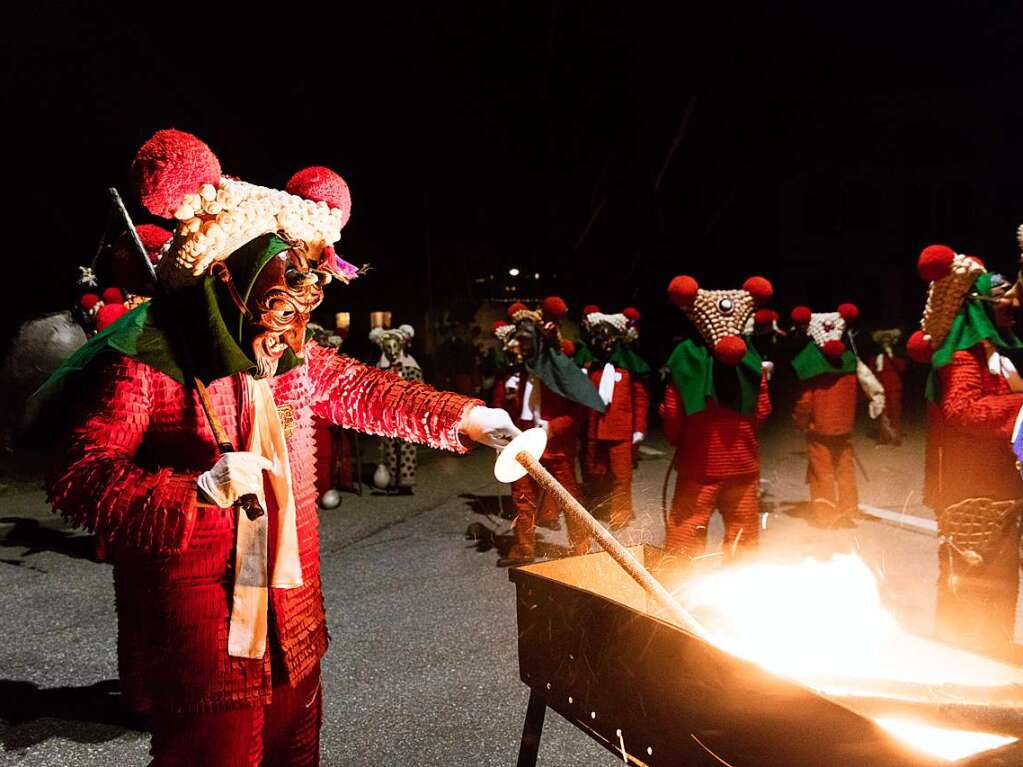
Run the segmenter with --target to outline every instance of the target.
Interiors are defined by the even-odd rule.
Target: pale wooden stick
[[[522,465],[543,490],[554,496],[565,513],[585,528],[604,550],[652,597],[686,630],[702,638],[706,636],[703,628],[691,614],[683,608],[667,589],[658,581],[651,574],[635,556],[603,527],[530,453],[523,450],[515,455],[517,462]]]

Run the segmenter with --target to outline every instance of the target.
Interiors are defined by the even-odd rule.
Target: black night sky
[[[728,4],[675,4],[673,12],[639,9],[646,4],[553,0],[546,2],[389,3],[269,5],[210,10],[208,4],[161,5],[159,16],[97,3],[34,4],[8,26],[3,53],[7,129],[8,254],[14,309],[4,315],[4,339],[26,316],[67,307],[75,300],[75,267],[91,260],[105,218],[107,185],[128,189],[127,174],[134,151],[159,127],[192,131],[213,147],[226,173],[279,189],[294,171],[309,164],[328,164],[349,180],[355,209],[339,248],[348,260],[375,266],[369,278],[331,292],[324,310],[392,308],[400,321],[419,322],[429,308],[468,316],[481,299],[500,293],[500,279],[512,265],[542,278],[521,291],[529,297],[559,291],[575,310],[592,301],[614,311],[631,302],[643,310],[648,342],[677,333],[684,320],[666,306],[664,286],[675,273],[690,272],[706,287],[734,287],[756,272],[772,279],[783,315],[797,302],[825,311],[848,299],[860,304],[867,328],[915,323],[925,295],[914,264],[921,247],[939,240],[1011,274],[1018,255],[1014,228],[1023,221],[1023,24],[1013,3],[846,4],[789,2],[784,10]]]

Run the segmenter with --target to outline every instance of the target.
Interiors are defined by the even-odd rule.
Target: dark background
[[[1007,2],[903,4],[788,3],[785,9],[725,4],[673,5],[670,12],[639,3],[555,0],[546,2],[275,4],[212,8],[207,4],[161,4],[156,11],[96,3],[27,4],[8,19],[2,49],[6,128],[8,311],[3,313],[3,339],[27,316],[68,307],[76,300],[75,267],[91,260],[105,215],[107,185],[120,186],[139,222],[148,220],[128,192],[127,173],[134,152],[157,128],[174,127],[194,132],[213,148],[226,173],[278,189],[301,166],[325,163],[342,174],[352,187],[355,210],[338,249],[349,261],[374,265],[370,277],[330,290],[322,315],[350,308],[355,339],[365,337],[370,309],[392,309],[398,322],[420,323],[428,310],[468,317],[483,298],[560,292],[576,312],[589,301],[614,311],[631,302],[644,313],[644,347],[656,363],[685,321],[666,305],[664,287],[673,274],[691,272],[705,287],[734,287],[755,272],[772,279],[783,315],[797,302],[825,311],[848,299],[859,303],[866,328],[916,323],[925,291],[915,272],[915,254],[934,240],[983,257],[990,266],[1012,273],[1018,253],[1014,228],[1023,221],[1023,36],[1019,7]],[[506,291],[509,266],[529,277]]]

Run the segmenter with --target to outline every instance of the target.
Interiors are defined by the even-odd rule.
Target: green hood
[[[195,285],[157,296],[128,313],[92,338],[65,361],[35,393],[41,393],[69,374],[85,369],[94,358],[107,351],[117,352],[160,370],[184,385],[186,377],[197,376],[205,383],[242,371],[255,371],[255,364],[243,348],[244,317],[232,301],[225,285],[209,274]],[[289,244],[272,233],[254,239],[233,253],[226,261],[236,287],[243,297],[247,297],[260,272],[273,257],[289,248]],[[275,375],[282,374],[302,363],[289,348],[280,361]]]
[[[1023,349],[1023,344],[1011,329],[999,329],[995,323],[990,305],[986,302],[975,298],[967,297],[962,308],[954,320],[950,330],[942,344],[933,354],[926,389],[926,398],[935,403],[940,397],[940,385],[937,372],[940,368],[950,363],[955,352],[969,349],[986,340],[999,349]],[[974,286],[977,293],[983,296],[992,296],[991,273],[984,273],[975,281]]]
[[[687,416],[704,411],[708,399],[712,399],[722,405],[736,410],[744,415],[749,415],[755,411],[762,375],[762,359],[747,336],[747,353],[736,367],[718,366],[708,348],[702,344],[698,345],[687,339],[676,347],[666,365],[671,372],[672,380],[681,397]],[[737,402],[720,402],[715,381],[715,374],[719,376],[735,375],[737,379]]]
[[[799,379],[804,381],[822,375],[837,375],[855,373],[857,369],[857,359],[854,353],[848,349],[844,352],[837,364],[833,363],[814,342],[810,341],[804,349],[794,357],[791,364]]]

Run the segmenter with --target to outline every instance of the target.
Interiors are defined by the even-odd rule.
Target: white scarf
[[[235,571],[228,645],[229,656],[261,659],[265,655],[268,627],[268,587],[291,589],[303,584],[297,537],[296,509],[291,484],[290,466],[285,435],[268,381],[245,375],[244,379],[253,405],[248,451],[264,456],[274,464],[267,477],[276,500],[277,541],[272,575],[268,578],[268,513],[250,521],[245,513],[238,512]],[[256,494],[263,508],[267,509],[265,494],[262,489]]]
[[[1007,383],[1011,391],[1016,392],[1023,392],[1023,380],[1011,360],[998,352],[996,348],[991,344],[987,342],[985,349],[987,356],[988,369],[991,374],[1001,376]]]
[[[603,368],[598,388],[598,394],[606,406],[612,403],[615,384],[622,377],[617,372],[613,364],[608,361]]]

